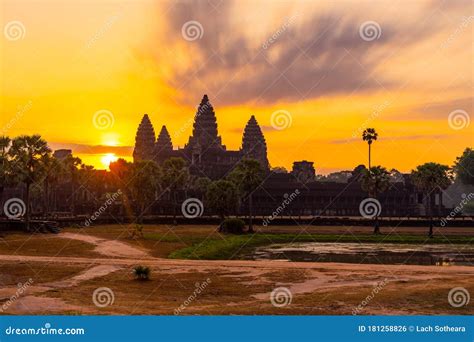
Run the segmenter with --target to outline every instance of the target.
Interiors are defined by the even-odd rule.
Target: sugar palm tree
[[[25,194],[26,204],[25,221],[27,230],[30,230],[30,217],[31,213],[30,194],[30,189],[32,184],[42,179],[46,171],[46,160],[50,157],[51,151],[46,141],[42,139],[40,135],[36,135],[28,136],[24,135],[18,137],[13,140],[9,153],[11,159],[12,171],[18,181],[25,184],[26,190],[26,196]]]
[[[177,196],[179,191],[183,191],[190,177],[189,170],[184,159],[180,158],[173,157],[168,159],[164,162],[162,167],[163,171],[162,184],[164,189],[168,189],[170,193],[172,199],[173,205],[173,221],[176,225],[176,209],[178,204],[177,201]]]
[[[222,224],[226,217],[229,213],[234,212],[239,202],[238,191],[234,183],[227,180],[222,179],[210,183],[207,188],[206,195],[206,202],[211,208],[215,210],[221,219],[221,223],[220,227],[222,227]]]
[[[257,187],[260,185],[264,178],[264,170],[261,165],[257,160],[251,159],[244,159],[239,163],[229,175],[229,179],[234,183],[239,190],[242,197],[247,198],[249,207],[249,227],[248,232],[253,233],[254,232],[253,227],[253,194]]]
[[[429,216],[429,238],[433,237],[432,198],[433,193],[446,189],[451,184],[452,176],[450,168],[446,165],[430,162],[419,166],[411,172],[411,177],[414,184],[419,190],[423,192],[424,198],[427,208],[427,212]]]
[[[368,192],[371,197],[377,200],[377,196],[388,189],[390,185],[390,173],[384,167],[380,166],[375,166],[369,169],[364,169],[362,172],[361,185],[364,190]],[[374,234],[380,234],[379,219],[380,212],[377,212],[374,218]]]
[[[368,168],[370,171],[371,167],[371,146],[374,140],[375,141],[376,141],[378,137],[378,133],[376,132],[374,128],[368,128],[364,130],[362,136],[363,141],[367,141],[368,145],[368,153],[369,151],[368,158]]]
[[[11,141],[9,137],[5,136],[1,136],[0,139],[0,213],[3,207],[2,198],[3,200],[3,193],[11,174],[10,170],[10,166],[8,152],[11,145]]]

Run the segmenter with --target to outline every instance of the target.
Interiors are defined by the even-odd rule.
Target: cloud
[[[49,144],[53,150],[62,149],[71,149],[74,154],[100,154],[113,153],[119,156],[127,156],[132,154],[133,150],[133,146],[117,146],[95,145],[80,144],[70,143],[53,142]]]

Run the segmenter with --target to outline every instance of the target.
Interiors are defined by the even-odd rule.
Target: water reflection
[[[442,266],[451,265],[463,265],[474,266],[474,245],[425,245],[403,244],[374,244],[366,243],[362,244],[354,243],[293,243],[295,244],[273,245],[258,248],[251,254],[244,258],[255,260],[276,260],[349,263],[382,264],[436,265]]]

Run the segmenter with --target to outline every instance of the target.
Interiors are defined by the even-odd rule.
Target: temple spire
[[[267,148],[265,139],[260,127],[254,115],[252,115],[247,124],[244,130],[242,142],[242,146],[241,151],[244,157],[255,159],[261,163],[263,167],[267,169],[269,168],[269,164],[267,156]]]
[[[155,146],[155,154],[158,154],[166,152],[170,152],[173,150],[172,141],[169,133],[165,125],[163,125],[157,139]]]
[[[204,95],[197,110],[193,127],[193,132],[187,144],[188,148],[195,148],[196,146],[206,151],[210,147],[216,147],[223,148],[220,135],[218,136],[217,122],[214,110],[209,100],[207,95]]]
[[[153,126],[147,114],[145,114],[142,119],[137,130],[135,141],[135,146],[133,154],[134,161],[147,160],[153,159],[153,155],[155,143],[155,134]]]

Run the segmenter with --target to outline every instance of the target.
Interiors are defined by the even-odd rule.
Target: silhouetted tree
[[[390,175],[388,171],[384,167],[380,166],[374,166],[373,168],[362,170],[361,184],[363,189],[368,192],[370,197],[377,199],[378,195],[379,194],[385,191],[389,188],[390,180]],[[377,212],[374,218],[374,234],[380,234],[379,218],[380,212]]]
[[[412,170],[411,177],[415,186],[421,191],[423,192],[424,198],[427,205],[427,210],[429,217],[430,225],[428,234],[430,238],[433,237],[433,230],[432,205],[431,205],[433,193],[447,188],[451,184],[452,178],[449,166],[431,162],[418,166],[416,170]]]
[[[456,175],[464,184],[470,185],[474,185],[474,150],[470,148],[466,148],[462,155],[458,157],[453,168]]]
[[[11,157],[12,172],[18,181],[25,184],[26,188],[26,210],[25,217],[26,229],[30,230],[30,217],[31,213],[30,190],[32,184],[42,179],[46,171],[45,164],[47,159],[50,155],[51,151],[46,141],[42,139],[40,135],[36,135],[28,136],[24,135],[18,137],[13,140],[9,153]]]
[[[11,139],[6,136],[1,136],[0,139],[0,213],[3,209],[3,193],[6,186],[11,178],[11,172],[8,152],[10,148],[11,144]]]
[[[222,223],[225,219],[225,217],[235,210],[239,202],[239,198],[238,191],[234,183],[230,181],[226,180],[218,180],[209,184],[206,194],[206,204],[216,212],[219,216],[221,220],[221,228]]]
[[[135,205],[135,210],[138,223],[143,223],[143,217],[146,210],[156,198],[156,192],[160,189],[161,175],[161,168],[153,161],[145,160],[143,161],[138,161],[132,164],[131,169],[130,178],[128,182],[129,191]]]
[[[377,140],[378,136],[374,128],[368,128],[364,130],[362,135],[363,141],[367,141],[368,145],[368,169],[372,168],[371,167],[371,146],[373,142]]]
[[[173,220],[176,225],[176,209],[178,205],[177,200],[177,196],[179,191],[183,191],[187,183],[190,176],[189,174],[189,170],[184,159],[180,158],[173,157],[168,159],[164,162],[162,167],[163,171],[162,183],[164,188],[168,189],[173,205]]]
[[[257,160],[251,159],[243,159],[234,169],[229,175],[229,179],[235,184],[241,195],[241,197],[247,198],[249,207],[249,232],[252,233],[254,232],[253,227],[253,202],[252,204],[253,193],[263,180],[265,172],[261,165]]]

